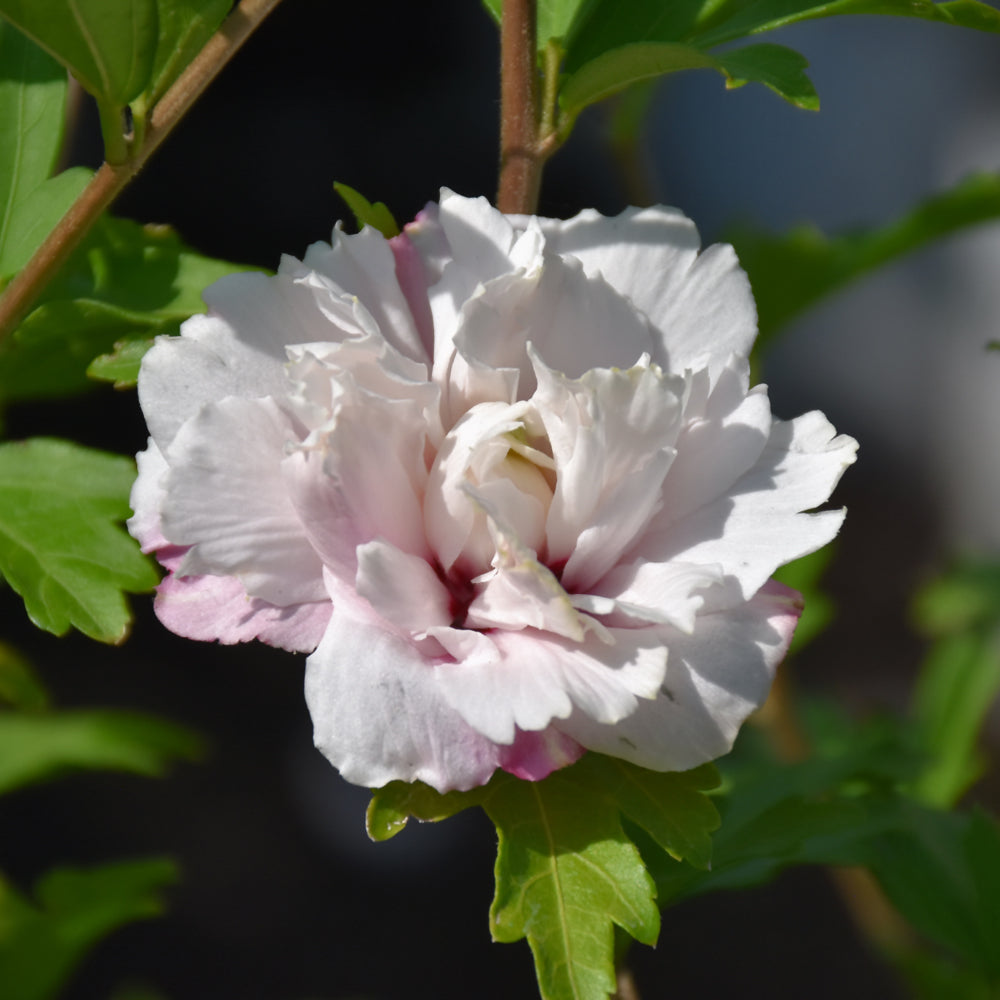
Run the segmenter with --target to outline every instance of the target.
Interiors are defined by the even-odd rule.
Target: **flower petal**
[[[756,310],[749,283],[730,245],[715,245],[698,254],[700,239],[695,225],[676,209],[660,206],[640,209],[630,208],[610,219],[588,209],[571,220],[543,225],[549,251],[579,258],[588,276],[601,275],[652,322],[658,342],[653,360],[675,372],[708,367],[714,380],[732,353],[748,356],[756,334]]]
[[[610,629],[610,644],[592,633],[579,643],[532,629],[513,631],[494,629],[487,634],[500,654],[500,662],[485,656],[456,663],[440,663],[434,668],[438,684],[450,704],[476,730],[499,744],[512,744],[517,730],[534,731],[545,729],[553,719],[567,719],[575,708],[604,723],[614,723],[634,712],[639,699],[655,697],[666,671],[666,654],[659,636],[642,629]]]
[[[179,575],[239,576],[248,593],[280,607],[323,599],[322,566],[289,499],[280,471],[287,444],[296,437],[290,420],[273,401],[230,398],[205,407],[178,432],[166,456],[170,465],[162,514],[163,535],[174,544],[191,546],[179,569]]]
[[[154,605],[157,616],[164,625],[176,634],[197,640],[234,644],[258,639],[270,645],[296,652],[312,652],[320,642],[332,613],[332,606],[328,600],[278,607],[248,596],[240,581],[234,577],[200,576],[179,577],[171,572],[160,584]]]
[[[654,700],[637,701],[634,712],[614,725],[602,724],[581,708],[555,725],[585,747],[659,771],[687,770],[728,752],[744,719],[766,699],[776,666],[786,653],[801,610],[801,598],[794,592],[772,581],[748,602],[725,612],[698,616],[695,632],[690,635],[662,626],[649,629],[658,633],[667,650],[667,669],[661,690]]]
[[[724,573],[736,579],[744,599],[752,597],[779,566],[816,550],[834,537],[844,518],[844,510],[800,514],[825,501],[847,467],[854,462],[857,443],[846,435],[837,436],[828,421],[817,411],[788,422],[774,421],[766,445],[752,468],[736,480],[722,496],[671,523],[668,510],[652,524],[635,552],[648,560],[662,562],[671,560],[721,566]]]
[[[329,627],[320,645],[306,662],[305,695],[314,726],[314,743],[348,781],[369,787],[380,787],[393,780],[423,781],[439,791],[464,790],[484,784],[498,765],[498,748],[474,730],[448,705],[435,681],[434,668],[406,637],[396,632],[360,598],[344,595],[337,601]]]
[[[556,770],[574,763],[585,751],[581,745],[553,727],[538,732],[526,732],[518,731],[511,746],[500,746],[500,766],[506,771],[523,780],[540,781]]]

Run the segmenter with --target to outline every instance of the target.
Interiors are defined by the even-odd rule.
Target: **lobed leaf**
[[[792,318],[836,290],[877,267],[962,228],[1000,217],[1000,173],[972,175],[949,192],[932,197],[893,223],[828,238],[813,226],[803,226],[779,236],[744,229],[731,233],[729,237],[751,282],[758,308],[758,349]]]
[[[85,769],[122,771],[150,777],[161,777],[175,760],[197,758],[201,747],[199,739],[191,732],[176,724],[138,713],[110,710],[62,711],[55,713],[27,713],[0,710],[0,794],[57,777],[68,771]]]
[[[484,805],[499,834],[495,896],[489,913],[494,940],[512,942],[526,936],[533,953],[540,992],[544,1000],[604,1000],[615,990],[613,925],[617,925],[639,941],[654,944],[659,930],[659,913],[654,903],[655,889],[637,849],[622,828],[617,809],[607,800],[587,801],[569,770],[554,773],[540,783],[512,780],[495,783]]]
[[[366,813],[366,828],[369,836],[374,842],[388,840],[400,832],[406,825],[410,817],[426,822],[436,822],[447,818],[471,806],[480,805],[486,792],[485,787],[463,792],[440,793],[422,782],[394,781],[374,791]]]
[[[50,179],[58,156],[63,136],[67,82],[65,71],[54,60],[20,32],[0,19],[0,285],[21,269],[88,182],[91,173],[83,168],[75,168]]]
[[[128,494],[136,473],[133,461],[58,440],[42,438],[0,445],[0,572],[23,599],[30,619],[39,627],[61,636],[73,626],[91,637],[106,642],[121,642],[127,634],[130,617],[123,591],[140,592],[151,590],[159,580],[155,569],[117,522],[129,517]]]
[[[37,883],[32,901],[0,877],[0,981],[3,985],[5,1000],[49,1000],[54,997],[89,950],[109,933],[130,922],[159,916],[164,910],[162,891],[178,879],[175,865],[167,859],[146,859],[137,861],[119,862],[88,868],[62,868],[49,872]]]

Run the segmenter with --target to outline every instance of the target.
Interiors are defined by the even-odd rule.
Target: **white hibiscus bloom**
[[[209,312],[185,323],[180,337],[161,337],[143,361],[138,390],[151,435],[132,496],[131,532],[169,569],[155,604],[162,622],[180,635],[229,643],[255,639],[309,654],[305,688],[318,746],[349,781],[370,786],[417,778],[443,791],[482,785],[498,767],[537,780],[591,749],[659,770],[688,769],[728,751],[742,722],[763,700],[801,612],[799,596],[769,579],[778,566],[821,547],[837,533],[844,512],[802,513],[824,503],[857,449],[815,411],[788,423],[772,418],[764,386],[749,388],[747,356],[755,335],[755,310],[748,282],[729,246],[700,247],[694,224],[672,208],[631,209],[612,219],[587,211],[568,221],[503,216],[482,199],[464,199],[448,192],[390,242],[371,229],[310,247],[303,262],[285,257],[276,276],[242,274],[224,278],[204,293]]]

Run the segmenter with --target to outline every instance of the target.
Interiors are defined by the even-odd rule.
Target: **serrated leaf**
[[[170,722],[138,713],[112,710],[96,710],[29,713],[0,710],[0,795],[24,786],[48,780],[74,770],[114,770],[152,777],[161,777],[175,760],[196,760],[201,748],[200,740],[189,730]]]
[[[722,73],[731,87],[751,82],[762,83],[795,105],[812,110],[818,109],[819,101],[814,88],[804,71],[808,64],[805,58],[791,49],[771,44],[751,46],[715,56],[694,46],[676,43],[633,43],[605,51],[570,75],[560,89],[560,105],[567,116],[572,119],[587,106],[623,90],[630,85],[683,70],[709,68]]]
[[[116,389],[124,389],[134,387],[137,382],[142,359],[154,343],[153,338],[132,338],[116,341],[110,353],[101,355],[94,359],[86,369],[87,376],[98,381],[111,381]]]
[[[712,848],[711,833],[719,827],[719,812],[704,792],[718,786],[720,778],[715,765],[709,764],[684,772],[654,772],[622,760],[589,753],[573,771],[574,779],[587,787],[586,797],[606,796],[624,816],[650,834],[660,847],[677,860],[684,860],[696,868],[707,869],[711,867]]]
[[[400,234],[400,229],[387,206],[383,202],[371,203],[359,192],[345,184],[338,182],[334,182],[334,189],[347,204],[354,215],[359,228],[370,226],[376,229],[388,240]]]
[[[90,172],[83,168],[75,168],[50,179],[62,143],[67,83],[65,71],[55,61],[21,33],[0,19],[0,284],[23,267],[51,229],[73,202],[90,178]]]
[[[128,220],[104,216],[48,289],[42,301],[0,347],[0,402],[70,394],[93,386],[86,373],[93,358],[111,351],[119,340],[151,339],[155,335],[176,333],[184,319],[205,309],[200,293],[217,279],[247,267],[201,256],[183,244],[174,230],[164,226],[141,226]]]
[[[90,868],[62,868],[47,873],[36,885],[34,901],[26,898],[0,876],[0,980],[5,1000],[51,1000],[89,950],[113,930],[133,921],[159,916],[164,910],[162,891],[177,880],[177,869],[171,861],[157,858],[107,864]]]
[[[544,1000],[605,1000],[615,987],[613,925],[617,925],[639,941],[653,944],[659,931],[659,914],[654,902],[655,889],[635,846],[622,829],[617,808],[606,800],[587,800],[569,769],[552,774],[541,783],[509,779],[494,783],[483,805],[499,832],[499,847],[496,868],[496,891],[490,915],[494,940],[512,942],[526,936],[533,953],[540,992]]]
[[[42,710],[48,706],[48,694],[28,662],[6,643],[0,642],[0,705],[5,703],[21,710],[34,711]]]
[[[487,787],[478,788],[463,792],[440,793],[422,782],[410,782],[394,781],[374,791],[366,813],[366,827],[369,837],[376,842],[390,839],[401,831],[411,817],[427,822],[441,821],[469,807],[481,804]]]
[[[0,445],[0,572],[23,599],[30,619],[39,627],[61,636],[73,626],[92,638],[107,642],[122,642],[131,620],[123,591],[140,592],[151,590],[158,581],[156,570],[118,523],[129,516],[128,497],[136,468],[131,460],[57,440],[40,439]]]
[[[790,319],[856,278],[927,243],[964,228],[1000,217],[1000,174],[979,174],[968,177],[951,191],[931,198],[889,225],[828,237],[812,226],[799,227],[781,236],[742,229],[728,235],[750,279],[758,307],[758,350]]]
[[[19,28],[66,67],[87,91],[102,103],[122,108],[143,91],[149,82],[156,51],[158,24],[156,0],[0,0],[0,14]]]

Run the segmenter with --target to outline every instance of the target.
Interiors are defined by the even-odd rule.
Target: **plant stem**
[[[113,166],[105,162],[78,198],[31,258],[0,296],[0,342],[16,328],[46,286],[92,226],[178,123],[209,84],[280,0],[242,0],[154,108],[140,149],[130,161]]]
[[[538,104],[538,78],[536,56],[536,0],[504,0],[501,30],[501,139],[500,172],[497,205],[501,212],[531,214],[536,208],[540,189],[543,160],[538,151],[539,111]]]

